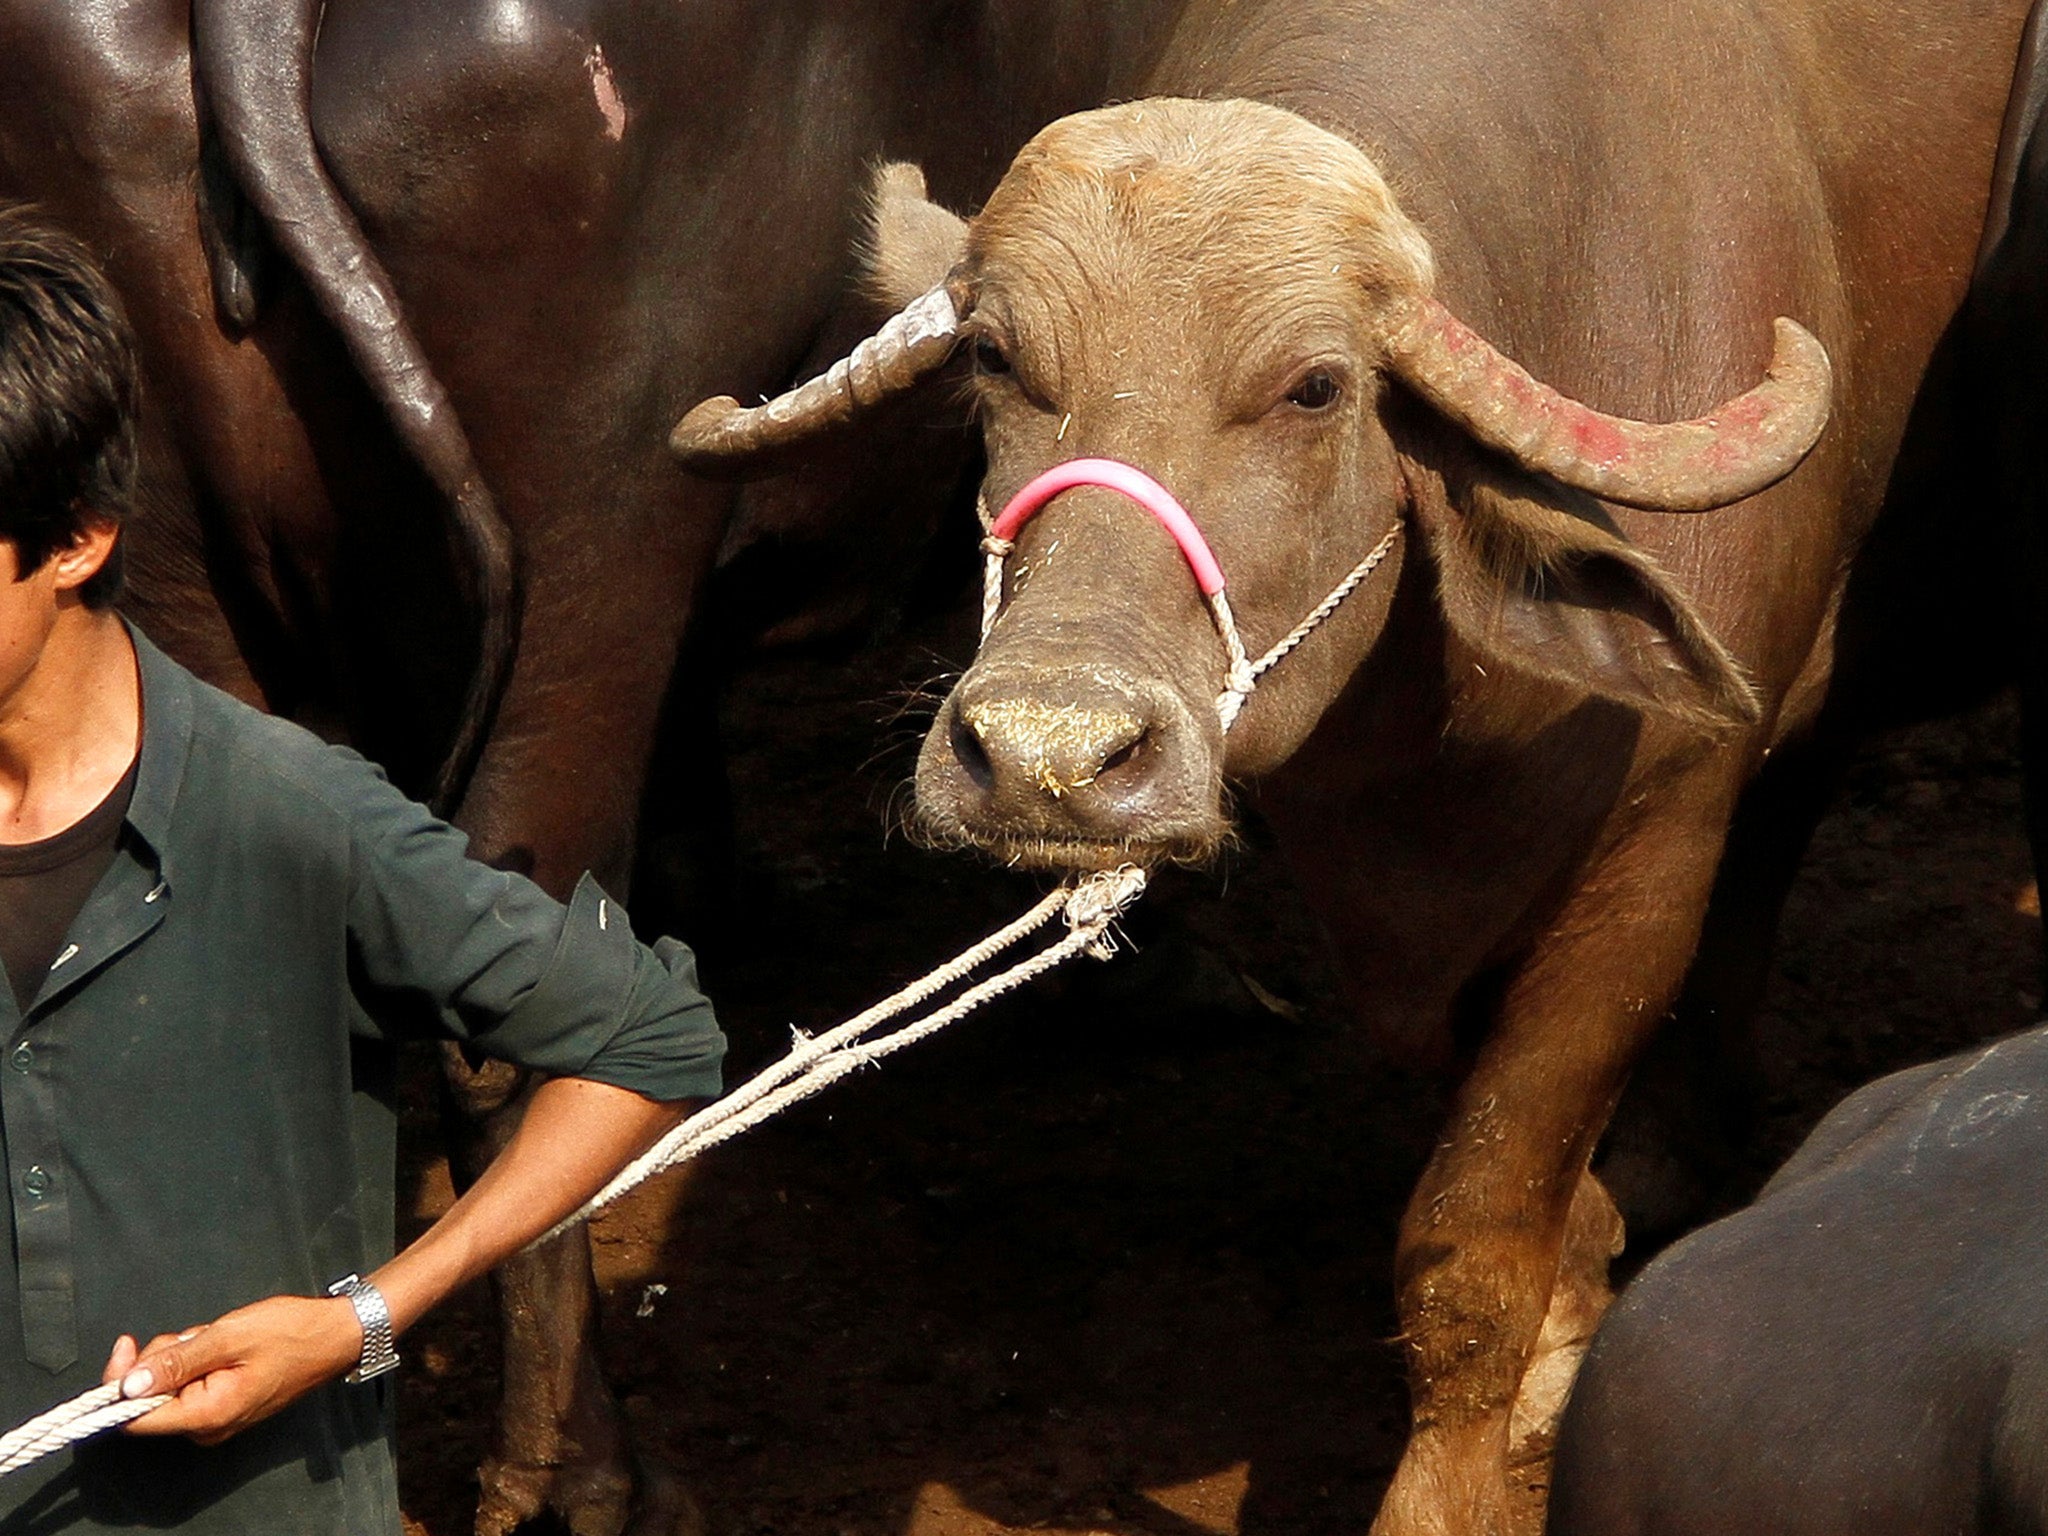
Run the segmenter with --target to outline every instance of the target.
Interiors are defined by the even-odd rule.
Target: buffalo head
[[[1553,682],[1714,727],[1753,720],[1758,706],[1743,673],[1654,560],[1623,537],[1597,500],[1675,511],[1705,510],[1754,493],[1791,471],[1815,441],[1828,411],[1829,365],[1814,338],[1782,319],[1768,380],[1702,420],[1655,426],[1597,414],[1533,380],[1435,302],[1433,250],[1364,152],[1289,112],[1256,103],[1153,100],[1067,117],[1036,136],[971,224],[932,208],[908,167],[886,168],[877,195],[873,269],[902,313],[847,360],[790,395],[750,411],[725,398],[700,405],[676,430],[675,447],[695,467],[725,466],[788,442],[930,372],[965,344],[988,455],[984,515],[1049,467],[1078,458],[1121,460],[1173,492],[1213,549],[1252,654],[1293,629],[1368,552],[1398,530],[1384,565],[1262,680],[1236,724],[1216,707],[1228,657],[1185,560],[1158,522],[1109,489],[1067,489],[1017,531],[980,653],[939,711],[916,771],[920,822],[938,841],[979,845],[1014,863],[1067,867],[1204,856],[1225,832],[1224,780],[1276,767],[1299,746],[1380,637],[1403,562],[1429,561],[1446,624],[1482,656]]]

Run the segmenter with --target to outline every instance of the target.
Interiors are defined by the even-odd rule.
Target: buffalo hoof
[[[493,1459],[485,1463],[479,1473],[481,1491],[475,1527],[476,1536],[512,1536],[537,1527],[544,1517],[551,1517],[575,1536],[622,1536],[632,1501],[631,1481],[614,1468],[522,1464]]]
[[[633,1478],[610,1466],[535,1466],[492,1460],[480,1470],[481,1494],[475,1528],[476,1536],[515,1536],[529,1528],[566,1529],[573,1536],[705,1536],[707,1526],[701,1508],[679,1476],[659,1464],[636,1457]]]
[[[490,1459],[479,1468],[480,1495],[474,1528],[475,1536],[512,1536],[540,1516],[549,1507],[549,1496],[558,1475],[558,1468],[518,1464]]]

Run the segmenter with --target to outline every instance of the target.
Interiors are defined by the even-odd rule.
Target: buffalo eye
[[[987,337],[976,337],[973,347],[974,364],[979,373],[992,376],[1002,376],[1011,372],[1011,363],[999,345]]]
[[[1291,388],[1286,397],[1289,403],[1307,411],[1322,411],[1335,404],[1341,392],[1338,382],[1332,373],[1324,369],[1315,369],[1307,373]]]

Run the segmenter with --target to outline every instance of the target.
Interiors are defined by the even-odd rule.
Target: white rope
[[[785,1057],[685,1121],[615,1177],[583,1207],[534,1242],[544,1242],[588,1218],[642,1182],[736,1136],[856,1070],[931,1035],[989,1001],[1017,988],[1084,950],[1104,959],[1115,951],[1114,923],[1146,886],[1145,870],[1130,864],[1054,890],[1016,920],[878,1004],[820,1036],[810,1037],[796,1030],[796,1045]],[[50,1410],[0,1438],[0,1476],[148,1412],[170,1400],[165,1394],[123,1401],[118,1382],[96,1388]],[[1069,932],[1045,949],[968,988],[949,1004],[881,1035],[865,1038],[877,1027],[953,986],[1057,916],[1063,917]]]
[[[119,1381],[94,1388],[50,1410],[0,1437],[0,1476],[7,1475],[61,1449],[133,1420],[170,1401],[168,1393],[123,1400]]]
[[[995,537],[992,532],[994,518],[989,510],[985,484],[977,493],[976,513],[984,534],[980,547],[984,557],[984,572],[980,640],[985,643],[998,617],[1002,602],[1004,561],[1014,548],[1014,541]]]
[[[1226,622],[1230,623],[1223,636],[1231,661],[1229,683],[1216,700],[1223,730],[1227,734],[1260,677],[1301,643],[1319,624],[1328,618],[1389,553],[1402,527],[1398,521],[1391,526],[1381,540],[1299,624],[1248,667],[1242,666],[1245,652],[1220,591],[1211,606],[1218,611],[1219,630]]]
[[[1208,598],[1214,622],[1227,652],[1226,687],[1216,700],[1223,733],[1228,733],[1245,701],[1256,684],[1257,672],[1249,661],[1225,591],[1220,589]]]
[[[681,1123],[618,1175],[582,1208],[535,1241],[544,1242],[600,1210],[647,1179],[737,1135],[853,1071],[917,1041],[1084,950],[1105,959],[1114,949],[1111,925],[1145,888],[1146,873],[1128,864],[1051,892],[1027,913],[947,963],[845,1023],[815,1038],[797,1032],[797,1046],[780,1061]],[[1056,916],[1063,916],[1070,932],[1055,944],[966,990],[951,1004],[875,1038],[863,1040],[873,1029],[949,988]]]
[[[783,1059],[684,1121],[615,1178],[588,1203],[535,1242],[545,1242],[596,1213],[639,1184],[747,1130],[858,1069],[912,1044],[1085,950],[1104,958],[1113,951],[1112,925],[1146,885],[1144,870],[1126,865],[1052,892],[1020,918],[858,1016],[815,1038],[796,1031],[796,1045]],[[1251,663],[1227,599],[1220,589],[1209,601],[1215,624],[1227,653],[1227,685],[1216,701],[1224,732],[1228,732],[1261,676],[1297,646],[1386,558],[1400,530],[1397,522],[1362,561],[1292,630]],[[0,1438],[0,1477],[86,1438],[130,1421],[169,1400],[165,1395],[123,1401],[117,1383],[92,1389]],[[1045,950],[967,989],[951,1003],[880,1036],[865,1038],[873,1029],[951,987],[1057,915],[1064,916],[1069,932]],[[1014,543],[985,536],[982,639],[991,631],[1001,609],[1004,563]],[[984,499],[977,508],[985,531],[991,524]]]
[[[1001,610],[1004,560],[1014,547],[1013,541],[988,535],[983,538],[980,547],[984,556],[983,601],[981,623],[981,639],[985,642],[993,628]]]
[[[1402,526],[1396,521],[1373,549],[1304,620],[1266,652],[1250,669],[1255,680],[1290,652],[1316,627],[1327,618],[1383,560],[1391,550]]]

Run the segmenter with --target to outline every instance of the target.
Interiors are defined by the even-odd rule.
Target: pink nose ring
[[[1260,676],[1303,640],[1385,558],[1398,533],[1399,523],[1392,525],[1373,551],[1353,569],[1309,616],[1254,664],[1248,657],[1227,598],[1220,564],[1189,514],[1166,488],[1143,471],[1121,461],[1081,457],[1054,466],[1027,483],[989,524],[982,546],[985,556],[982,637],[985,642],[1001,611],[1004,562],[1024,524],[1059,494],[1080,486],[1095,486],[1115,490],[1150,512],[1177,542],[1206,600],[1228,656],[1227,684],[1215,701],[1224,733],[1229,731]]]
[[[1117,491],[1151,513],[1175,540],[1207,602],[1229,658],[1226,688],[1217,701],[1223,729],[1227,732],[1257,680],[1229,606],[1220,565],[1189,514],[1164,486],[1141,470],[1123,462],[1099,458],[1079,458],[1053,466],[1023,486],[991,523],[982,546],[986,556],[982,634],[985,641],[999,613],[1002,593],[1002,564],[1023,524],[1061,493],[1080,486],[1097,486]]]
[[[1007,504],[988,529],[989,538],[1012,544],[1023,524],[1064,491],[1081,486],[1097,486],[1115,490],[1149,511],[1177,542],[1206,598],[1222,593],[1225,583],[1218,561],[1188,513],[1166,488],[1139,468],[1117,461],[1099,458],[1077,458],[1054,466],[1029,482]]]

